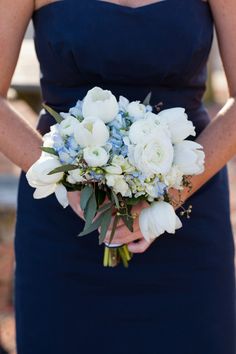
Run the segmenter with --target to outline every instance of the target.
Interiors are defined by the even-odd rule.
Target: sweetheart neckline
[[[136,7],[131,7],[122,5],[105,0],[93,0],[93,2],[99,4],[99,5],[110,6],[114,6],[114,7],[133,11],[151,7],[165,3],[167,3],[171,1],[169,0],[165,0],[157,1]],[[35,9],[33,13],[35,14],[45,10],[53,6],[54,5],[56,5],[64,3],[65,0],[58,0],[44,5],[36,9]],[[177,0],[179,1],[181,0]]]
[[[133,7],[121,5],[116,3],[105,0],[92,0],[93,3],[99,5],[111,7],[118,8],[125,11],[133,11],[133,12],[141,10],[150,9],[158,5],[161,7],[161,5],[170,3],[170,2],[175,0],[166,0],[157,1],[136,7]],[[38,8],[33,11],[33,15],[44,11],[54,6],[60,4],[64,4],[66,0],[57,0],[50,3],[44,5]],[[208,5],[208,1],[201,0],[197,0],[203,4]],[[182,0],[176,0],[176,1],[180,2]]]

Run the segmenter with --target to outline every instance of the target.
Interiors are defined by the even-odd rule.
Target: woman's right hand
[[[67,194],[69,202],[69,204],[72,209],[78,216],[84,220],[84,215],[83,211],[80,206],[80,192],[78,191],[74,191],[72,192],[68,192]]]

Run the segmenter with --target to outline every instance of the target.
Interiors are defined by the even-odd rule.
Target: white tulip
[[[146,240],[150,242],[165,232],[169,233],[174,234],[176,229],[182,228],[182,223],[178,217],[175,213],[174,208],[169,203],[162,201],[153,202],[150,207],[144,208],[141,212],[139,218],[139,224],[141,232]]]
[[[129,186],[125,180],[123,175],[115,175],[107,174],[106,177],[106,184],[113,189],[116,194],[120,193],[123,197],[131,197],[132,194],[130,190]]]
[[[36,189],[34,193],[34,198],[39,199],[43,198],[55,193],[58,200],[63,207],[65,207],[69,204],[66,196],[66,188],[59,182],[63,177],[63,172],[56,173],[51,175],[47,174],[56,168],[62,166],[58,159],[50,156],[45,156],[41,155],[43,156],[33,164],[30,168],[26,174],[26,177],[30,186]]]
[[[203,151],[202,150],[202,146],[195,142],[186,140],[179,143],[175,144],[174,149],[174,164],[177,165],[184,175],[194,175],[201,174],[204,170],[204,165],[205,155]]]
[[[174,108],[161,111],[158,115],[158,119],[162,122],[166,122],[171,133],[172,141],[173,143],[177,143],[180,142],[185,139],[189,136],[196,136],[195,128],[190,120],[189,121],[186,112],[185,114],[185,109],[181,108],[177,107],[179,108]]]
[[[101,119],[94,117],[89,117],[85,119],[84,119],[79,125],[78,129],[74,132],[74,136],[76,141],[79,145],[83,147],[100,146],[104,146],[107,142],[109,138],[109,131],[105,124]]]
[[[85,118],[90,116],[94,116],[99,118],[106,123],[111,121],[115,118],[118,113],[119,109],[118,103],[115,96],[108,90],[104,90],[98,87],[94,87],[93,89],[89,90],[83,101],[82,113]]]
[[[97,146],[99,147],[94,146],[96,147],[86,147],[83,151],[83,155],[84,159],[90,167],[99,167],[104,166],[107,162],[109,158],[109,156],[105,149],[101,147]]]
[[[172,166],[174,152],[173,147],[170,140],[163,132],[160,131],[156,133],[155,139],[151,137],[150,141],[138,144],[133,146],[131,145],[128,146],[128,154],[129,162],[139,170],[146,176],[151,176],[155,174],[167,174]]]
[[[133,101],[128,104],[127,109],[128,114],[136,120],[143,118],[146,112],[146,108],[145,105],[141,104],[140,101]]]
[[[119,106],[122,111],[127,111],[127,106],[128,108],[129,101],[126,97],[122,96],[120,96],[119,99]]]
[[[78,131],[80,122],[74,117],[69,114],[62,120],[62,121],[59,125],[59,131],[61,135],[65,137],[65,136],[69,136],[74,134],[74,132]]]

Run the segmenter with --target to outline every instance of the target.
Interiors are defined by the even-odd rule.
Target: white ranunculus
[[[199,144],[195,142],[187,140],[181,142],[174,145],[174,164],[177,165],[184,175],[194,175],[201,174],[204,170],[204,165],[205,155],[203,151],[202,150],[202,146]]]
[[[127,109],[128,114],[136,120],[143,118],[144,118],[145,112],[146,114],[146,109],[145,105],[140,103],[140,101],[133,101],[128,104]]]
[[[142,119],[134,122],[131,126],[129,132],[129,138],[131,142],[131,143],[136,144],[141,143],[144,141],[148,140],[152,137],[153,133],[153,131],[157,128],[155,124],[152,120],[146,120]]]
[[[78,120],[74,117],[68,114],[66,118],[62,120],[62,121],[59,125],[59,131],[62,136],[69,136],[75,134],[73,133],[79,130],[79,124],[80,124]]]
[[[141,212],[139,218],[139,223],[140,229],[145,239],[150,242],[165,232],[169,233],[174,234],[176,229],[182,228],[182,223],[176,214],[174,208],[169,203],[162,201],[157,202],[153,202],[150,207],[144,208]]]
[[[194,136],[196,135],[195,128],[190,120],[189,121],[186,113],[184,108],[177,107],[179,108],[174,108],[161,111],[158,115],[158,119],[162,122],[166,122],[171,133],[172,141],[173,143],[177,143],[180,142],[185,139],[189,136]]]
[[[108,90],[104,90],[99,87],[94,87],[93,89],[89,90],[86,96],[84,97],[82,111],[84,117],[94,116],[99,118],[106,123],[110,122],[115,118],[118,113],[119,109],[118,103],[115,96]]]
[[[101,119],[94,117],[89,117],[85,119],[79,124],[79,128],[75,131],[74,135],[75,139],[79,145],[83,147],[100,146],[104,146],[107,142],[109,138],[109,131],[105,124]]]
[[[78,168],[79,169],[72,170],[68,172],[70,174],[67,177],[67,181],[72,184],[79,183],[86,181],[87,180],[83,177],[82,176],[82,170]]]
[[[58,200],[63,207],[65,207],[68,205],[68,201],[66,197],[65,198],[66,188],[59,182],[63,177],[63,172],[56,173],[51,175],[47,174],[56,168],[62,166],[58,159],[50,156],[45,156],[41,155],[43,156],[33,164],[30,168],[26,174],[26,177],[30,186],[36,189],[34,193],[34,198],[39,199],[43,198],[55,193]]]
[[[131,192],[129,186],[126,182],[123,175],[114,175],[108,174],[104,177],[106,177],[106,181],[107,185],[113,189],[116,194],[120,193],[123,197],[131,197]]]
[[[181,189],[183,188],[182,183],[183,177],[183,173],[177,165],[173,165],[168,173],[164,177],[164,181],[168,188],[172,188]]]
[[[128,145],[128,154],[129,162],[139,170],[146,176],[151,176],[154,174],[167,174],[172,166],[173,160],[174,150],[170,140],[162,131],[157,131],[155,138],[151,138],[149,141],[135,145]]]
[[[88,166],[93,167],[99,167],[104,166],[107,162],[109,158],[109,156],[105,149],[101,147],[97,146],[93,147],[86,147],[83,151],[83,155],[84,159],[88,165]]]

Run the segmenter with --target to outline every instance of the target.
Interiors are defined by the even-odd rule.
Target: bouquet
[[[56,124],[50,127],[50,132],[44,135],[41,157],[31,167],[26,174],[29,185],[37,189],[33,192],[35,199],[43,198],[55,193],[56,197],[63,207],[68,206],[67,191],[81,191],[80,198],[80,206],[84,213],[85,225],[79,236],[83,236],[99,229],[99,244],[104,243],[108,229],[111,229],[109,242],[105,244],[104,258],[103,262],[104,266],[115,266],[121,260],[126,268],[132,256],[126,245],[118,245],[112,244],[118,222],[122,220],[129,230],[132,231],[134,219],[139,216],[140,231],[146,240],[151,241],[165,232],[172,234],[183,225],[175,212],[175,204],[169,194],[170,187],[180,191],[186,186],[191,187],[191,176],[202,173],[204,169],[204,153],[201,145],[186,138],[196,135],[194,126],[187,116],[184,108],[173,108],[153,113],[153,108],[149,105],[150,93],[143,103],[136,101],[129,102],[127,98],[120,96],[118,101],[111,91],[95,87],[87,92],[86,96],[67,112],[58,113],[45,104],[44,108],[56,119]],[[132,211],[132,207],[143,200],[148,204],[137,217]],[[191,207],[181,213],[188,216],[191,210]]]

